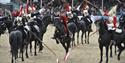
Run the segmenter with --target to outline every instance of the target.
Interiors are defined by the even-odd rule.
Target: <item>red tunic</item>
[[[114,22],[113,20],[114,28],[116,28],[117,18],[115,15],[113,18]]]
[[[36,9],[34,4],[33,3],[32,8],[31,6],[33,13]]]
[[[29,12],[28,8],[28,4],[26,4],[26,11],[27,15]]]
[[[68,29],[67,24],[68,18],[65,16],[60,16],[60,18],[63,22],[65,27],[64,31],[67,32],[68,32]]]

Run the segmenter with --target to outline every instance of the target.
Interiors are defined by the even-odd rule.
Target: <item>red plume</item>
[[[115,15],[113,18],[114,21],[113,22],[115,28],[116,28],[117,18]]]
[[[21,16],[22,14],[23,6],[21,4],[19,14],[18,16]]]
[[[26,7],[26,11],[27,15],[29,10],[28,9],[29,0],[27,0]]]

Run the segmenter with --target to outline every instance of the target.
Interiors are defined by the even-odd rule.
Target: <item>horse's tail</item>
[[[17,50],[18,47],[17,42],[17,37],[14,36],[16,36],[14,32],[11,32],[9,35],[9,39],[11,50],[11,54],[15,56],[16,56],[18,52],[18,48]]]
[[[18,53],[18,49],[22,46],[22,36],[21,31],[12,31],[12,33],[11,31],[9,35],[9,39],[11,50],[11,52],[14,57],[16,57]]]

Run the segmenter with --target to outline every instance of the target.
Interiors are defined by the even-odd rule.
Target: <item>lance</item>
[[[74,0],[72,0],[72,11],[74,7]]]
[[[42,7],[42,2],[44,1],[41,0],[41,9]]]
[[[117,2],[121,4],[121,1],[120,0],[116,0],[119,1]]]

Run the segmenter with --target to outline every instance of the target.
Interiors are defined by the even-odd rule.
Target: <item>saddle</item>
[[[116,28],[115,32],[118,33],[122,33],[124,31],[122,29],[118,28]]]

